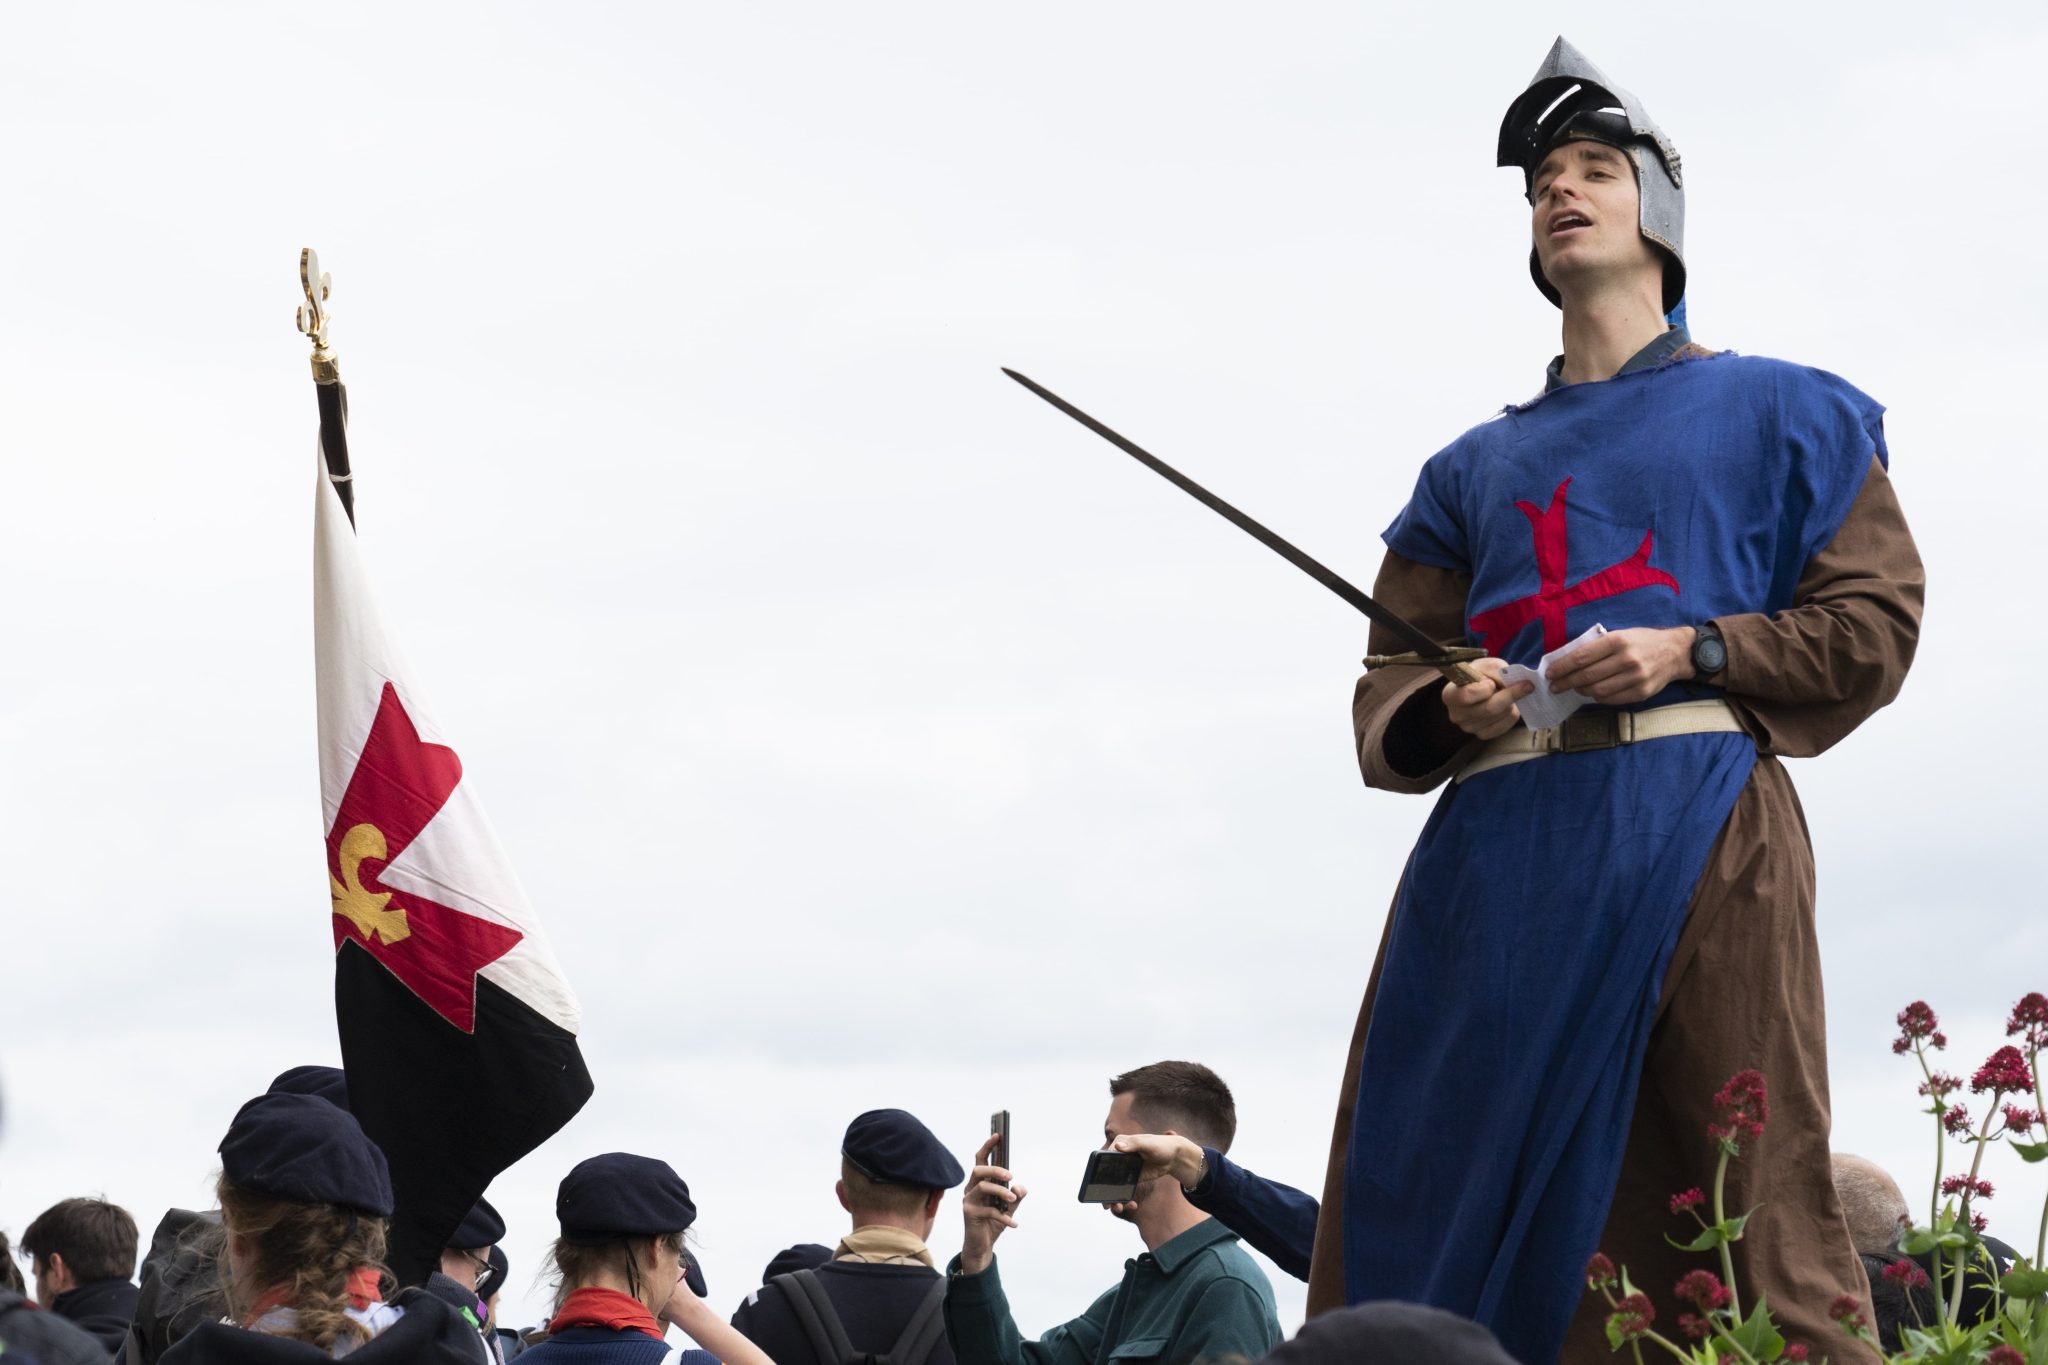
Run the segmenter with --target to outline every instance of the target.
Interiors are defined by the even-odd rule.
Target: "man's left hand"
[[[1593,702],[1610,705],[1645,701],[1673,683],[1694,677],[1690,651],[1697,632],[1690,625],[1672,628],[1631,628],[1610,632],[1587,643],[1552,664],[1547,677],[1552,691],[1575,690]]]

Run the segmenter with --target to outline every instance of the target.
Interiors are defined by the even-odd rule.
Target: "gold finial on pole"
[[[300,277],[306,300],[296,311],[297,329],[312,341],[311,366],[316,383],[334,384],[339,382],[338,365],[327,335],[331,319],[327,305],[331,295],[331,277],[320,270],[317,254],[310,248],[302,248],[300,263]]]

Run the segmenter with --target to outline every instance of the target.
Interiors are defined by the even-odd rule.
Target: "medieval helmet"
[[[1613,146],[1627,156],[1637,171],[1640,234],[1664,254],[1663,306],[1668,314],[1684,296],[1686,275],[1683,253],[1684,196],[1680,156],[1668,138],[1649,118],[1636,99],[1609,81],[1585,56],[1560,36],[1525,90],[1509,107],[1500,128],[1497,165],[1520,167],[1530,194],[1536,169],[1550,150],[1567,141],[1590,140]],[[1532,243],[1530,267],[1535,284],[1552,303],[1561,307],[1561,296],[1544,275]]]

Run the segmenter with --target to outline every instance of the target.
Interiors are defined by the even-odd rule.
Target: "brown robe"
[[[1803,812],[1780,757],[1816,756],[1897,695],[1914,653],[1924,594],[1923,569],[1889,479],[1874,456],[1863,487],[1832,542],[1807,565],[1791,607],[1774,615],[1746,614],[1717,618],[1729,652],[1720,683],[1761,754],[1709,856],[1664,978],[1616,1193],[1600,1246],[1658,1306],[1660,1330],[1676,1328],[1671,1286],[1690,1268],[1720,1269],[1714,1256],[1678,1252],[1663,1240],[1694,1228],[1668,1214],[1671,1194],[1710,1183],[1718,1153],[1706,1133],[1714,1093],[1737,1071],[1754,1067],[1766,1075],[1771,1107],[1767,1131],[1730,1165],[1726,1190],[1730,1214],[1759,1205],[1733,1255],[1745,1310],[1766,1293],[1784,1335],[1840,1362],[1877,1360],[1833,1326],[1826,1308],[1841,1292],[1870,1293],[1831,1181],[1824,1009],[1814,920],[1815,872]],[[1441,701],[1442,679],[1432,668],[1392,667],[1368,672],[1357,684],[1352,709],[1361,770],[1369,787],[1424,793],[1446,782],[1478,746],[1451,725]],[[1340,1095],[1309,1287],[1310,1316],[1344,1305],[1342,1230],[1344,1173],[1364,1042],[1393,919],[1390,914],[1357,1021]],[[1387,554],[1374,590],[1376,598],[1446,645],[1464,643],[1469,576]],[[1575,1365],[1613,1359],[1603,1334],[1604,1301],[1589,1293],[1569,1329],[1561,1358]],[[1404,648],[1375,628],[1372,652]]]

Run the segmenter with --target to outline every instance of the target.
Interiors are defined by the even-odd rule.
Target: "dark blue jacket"
[[[1319,1210],[1318,1200],[1299,1190],[1258,1176],[1235,1164],[1214,1148],[1205,1147],[1206,1173],[1199,1184],[1185,1193],[1190,1203],[1215,1218],[1290,1275],[1305,1281],[1308,1277]]]

